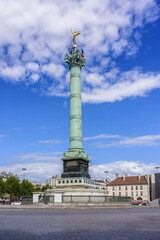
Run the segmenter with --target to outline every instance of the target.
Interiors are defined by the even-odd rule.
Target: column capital
[[[80,67],[80,69],[85,66],[85,61],[84,56],[83,58],[79,50],[75,50],[77,51],[73,52],[69,55],[66,53],[64,58],[66,63],[69,65],[69,69],[70,69],[74,66],[76,66]]]

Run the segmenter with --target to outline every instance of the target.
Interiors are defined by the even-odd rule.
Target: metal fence
[[[33,196],[22,196],[21,199],[22,204],[32,204],[33,202]]]
[[[131,201],[131,197],[112,196],[104,196],[90,195],[86,196],[78,195],[80,196],[76,195],[75,196],[73,195],[63,195],[62,198],[62,202],[65,203],[130,203]]]
[[[39,203],[43,203],[46,204],[50,203],[54,203],[54,196],[52,195],[53,196],[48,196],[42,195],[44,196],[40,195],[39,198]]]
[[[62,202],[65,203],[130,203],[131,201],[131,197],[113,196],[109,196],[101,195],[103,196],[91,195],[63,195],[62,198]],[[53,195],[49,196],[41,195],[39,197],[39,203],[47,204],[50,203],[54,203],[54,197]]]

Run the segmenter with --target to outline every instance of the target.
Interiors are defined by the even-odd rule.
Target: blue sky
[[[160,95],[160,71],[159,67],[160,55],[159,37],[160,33],[160,15],[159,3],[153,0],[121,1],[102,0],[100,5],[97,0],[73,1],[48,1],[32,0],[12,1],[0,1],[1,14],[0,19],[0,108],[1,112],[0,123],[0,171],[12,171],[22,177],[22,167],[27,168],[26,177],[33,181],[44,181],[52,176],[62,172],[62,153],[68,150],[69,146],[69,70],[64,61],[64,55],[72,44],[71,28],[80,31],[81,35],[77,37],[77,47],[85,49],[86,67],[82,69],[82,89],[83,147],[90,157],[90,172],[92,176],[101,178],[105,177],[104,170],[109,170],[108,176],[114,179],[114,174],[126,172],[131,175],[153,173],[155,166],[160,166],[160,113],[159,109]]]

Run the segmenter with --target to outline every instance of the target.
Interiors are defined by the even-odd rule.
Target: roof
[[[138,176],[128,176],[124,178],[126,179],[123,181],[123,177],[119,177],[109,183],[107,186],[123,185],[138,185],[147,184],[147,179],[146,181],[145,176],[140,176],[140,181]]]

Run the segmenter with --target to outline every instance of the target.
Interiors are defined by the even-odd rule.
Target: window
[[[79,183],[81,183],[81,180],[79,180]]]
[[[67,183],[69,183],[69,180],[67,180]]]
[[[121,190],[121,186],[119,186],[119,190]]]
[[[113,196],[115,196],[115,192],[113,192]]]
[[[115,189],[114,185],[112,188],[113,192]]]
[[[126,191],[125,196],[128,196],[128,193]]]
[[[71,183],[73,183],[73,180],[71,180]]]
[[[59,181],[59,184],[61,184],[61,181]]]
[[[136,196],[138,196],[138,191],[136,191]]]
[[[77,183],[77,180],[75,180],[75,183]]]
[[[125,188],[126,191],[128,189],[126,185]]]
[[[143,191],[141,191],[141,196],[143,196]]]
[[[136,190],[138,190],[138,186],[136,184]]]
[[[133,196],[133,190],[131,193],[131,196]]]
[[[119,192],[119,196],[121,196],[121,192]]]
[[[133,186],[131,186],[131,190],[133,190]]]
[[[65,182],[66,181],[63,181],[63,185]]]
[[[143,190],[143,186],[141,184],[140,189],[141,190]]]

